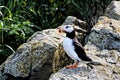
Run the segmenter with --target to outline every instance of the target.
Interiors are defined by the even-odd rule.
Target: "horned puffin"
[[[73,25],[64,25],[61,27],[56,28],[58,29],[60,33],[63,32],[67,33],[66,34],[66,36],[64,40],[63,41],[63,47],[68,56],[73,60],[74,60],[74,64],[72,65],[66,66],[66,68],[76,68],[78,65],[80,61],[87,61],[92,62],[92,59],[87,56],[85,51],[83,47],[79,42],[76,37],[76,32],[75,34],[76,30]]]

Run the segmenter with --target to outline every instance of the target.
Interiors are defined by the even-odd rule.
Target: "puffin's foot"
[[[77,68],[78,64],[78,62],[72,65],[67,66],[65,67],[69,69],[72,68]]]

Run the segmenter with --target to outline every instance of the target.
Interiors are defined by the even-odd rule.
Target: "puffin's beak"
[[[65,31],[62,30],[62,26],[58,26],[60,27],[57,27],[58,32],[61,33]]]

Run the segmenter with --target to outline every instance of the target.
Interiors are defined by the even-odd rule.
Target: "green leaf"
[[[0,21],[0,29],[3,29],[3,23],[4,22]]]

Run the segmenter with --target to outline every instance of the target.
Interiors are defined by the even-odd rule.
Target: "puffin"
[[[59,33],[63,33],[62,32],[66,33],[66,36],[62,43],[64,49],[67,55],[73,60],[74,60],[74,64],[73,65],[69,65],[65,67],[67,68],[77,68],[79,64],[80,61],[85,61],[92,62],[92,59],[86,55],[86,53],[83,46],[81,44],[78,40],[77,37],[76,33],[77,29],[75,29],[73,25],[64,25],[60,26],[57,28]]]

